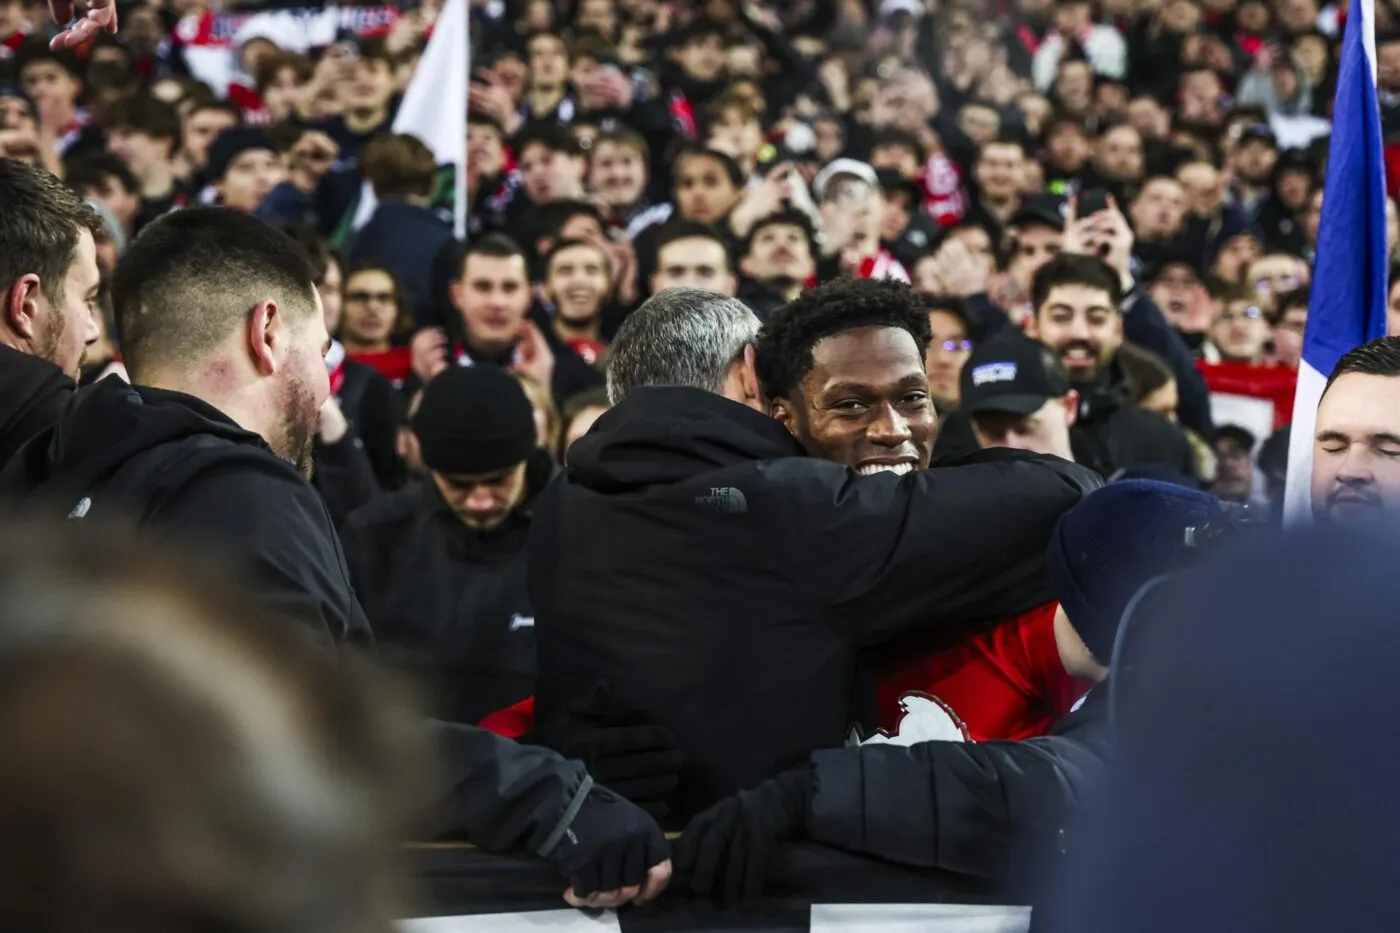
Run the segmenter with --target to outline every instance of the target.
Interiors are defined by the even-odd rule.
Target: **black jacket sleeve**
[[[582,763],[567,760],[546,748],[520,745],[473,726],[430,720],[429,729],[440,753],[447,780],[440,798],[435,801],[430,831],[435,839],[468,841],[491,852],[523,848],[539,855],[548,855],[563,835],[593,785]]]
[[[1094,472],[1064,460],[999,449],[975,452],[958,465],[914,472],[905,476],[860,477],[846,469],[817,469],[797,459],[785,469],[797,470],[801,494],[793,524],[797,545],[795,573],[814,581],[835,622],[859,645],[881,644],[917,631],[1003,619],[1053,599],[1045,563],[1045,546],[1059,517],[1102,481]]]
[[[807,833],[815,841],[912,865],[934,867],[989,879],[1009,878],[1052,845],[1103,768],[1109,738],[1106,687],[1099,687],[1059,723],[1053,735],[1013,742],[966,743],[931,741],[908,747],[881,745],[819,751],[812,756],[816,787],[807,812]]]
[[[1172,329],[1160,307],[1141,289],[1134,291],[1124,303],[1124,337],[1133,343],[1158,354],[1169,364],[1176,378],[1179,396],[1178,413],[1181,424],[1208,439],[1214,438],[1208,391],[1203,376],[1196,367],[1193,354],[1179,335]]]
[[[354,510],[367,503],[380,492],[380,487],[363,443],[353,432],[348,431],[340,441],[334,444],[315,443],[314,453],[315,469],[313,484],[324,500],[335,526],[340,527]]]

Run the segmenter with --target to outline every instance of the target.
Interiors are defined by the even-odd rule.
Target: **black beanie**
[[[473,476],[501,471],[525,462],[538,445],[532,405],[517,380],[499,366],[478,364],[467,367],[451,367],[432,380],[424,390],[420,405],[410,424],[419,442],[424,464],[435,473]]]
[[[276,153],[277,147],[268,135],[260,129],[245,127],[233,127],[222,132],[209,147],[208,154],[206,176],[212,184],[222,181],[231,163],[246,151],[263,149]]]

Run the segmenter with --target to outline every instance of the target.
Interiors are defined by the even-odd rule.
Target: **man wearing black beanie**
[[[484,364],[448,369],[428,385],[411,423],[429,477],[355,511],[344,530],[344,543],[352,578],[384,656],[421,682],[440,718],[470,723],[530,696],[534,686],[535,648],[533,615],[525,588],[526,546],[530,522],[529,503],[554,473],[550,455],[537,447],[532,408],[516,378],[497,366]]]

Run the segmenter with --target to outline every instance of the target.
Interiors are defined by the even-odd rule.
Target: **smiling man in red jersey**
[[[756,356],[757,373],[772,413],[812,456],[843,463],[861,476],[887,472],[899,475],[928,468],[938,425],[925,372],[925,354],[931,335],[928,317],[915,293],[881,293],[881,307],[853,307],[851,301],[796,313],[778,310],[762,333]],[[988,629],[951,644],[947,638],[892,644],[867,658],[876,682],[872,697],[862,704],[862,726],[878,731],[868,740],[907,744],[932,739],[985,741],[1044,735],[1089,687],[1068,674],[1061,656],[1071,648],[1055,624],[1058,607],[1053,601],[1010,619],[989,620]],[[986,496],[999,496],[999,489],[987,488]]]

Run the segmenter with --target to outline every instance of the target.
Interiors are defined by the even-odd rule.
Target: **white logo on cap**
[[[1017,374],[1017,364],[1013,362],[998,362],[985,364],[975,367],[972,371],[972,382],[975,387],[990,383],[1013,381]]]

